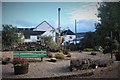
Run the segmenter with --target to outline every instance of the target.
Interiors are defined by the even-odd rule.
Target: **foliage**
[[[47,54],[49,58],[52,58],[53,56],[54,55],[50,52],[47,53]]]
[[[71,54],[69,53],[68,52],[67,57],[71,57]]]
[[[9,61],[8,62],[12,59],[10,57],[6,57],[5,60],[5,61]]]
[[[96,53],[95,52],[91,52],[91,55],[96,55]]]
[[[67,48],[63,46],[61,50],[63,53],[64,54],[66,54],[67,56],[68,52],[68,49]]]
[[[51,44],[52,40],[52,36],[48,36],[44,35],[46,36],[39,36],[39,41],[41,45],[45,46],[49,46]]]
[[[120,21],[119,23],[120,19],[120,14],[119,16],[120,10],[120,2],[111,2],[113,3],[109,2],[103,2],[105,3],[100,3],[100,7],[98,9],[98,18],[101,20],[97,23],[96,27],[97,43],[103,47],[105,47],[107,42],[105,40],[106,37],[110,37],[112,39],[116,39],[120,44]]]
[[[94,50],[91,48],[85,48],[84,51],[88,51],[89,52]]]
[[[13,65],[16,66],[24,66],[29,64],[27,60],[23,58],[21,58],[17,57],[13,59]]]
[[[51,41],[51,44],[49,45],[51,49],[57,49],[57,44],[56,43]]]
[[[16,31],[16,27],[14,27],[11,25],[2,25],[3,29],[2,34],[3,35],[2,38],[2,43],[3,47],[7,47],[12,46],[18,42],[18,36]]]
[[[80,45],[84,48],[94,48],[95,44],[95,41],[94,32],[87,32],[83,39],[81,40]]]
[[[119,48],[119,44],[117,40],[113,40],[113,42],[111,46],[112,50],[113,51],[117,51]]]
[[[60,52],[58,52],[55,54],[55,58],[60,59],[64,59],[64,54]]]

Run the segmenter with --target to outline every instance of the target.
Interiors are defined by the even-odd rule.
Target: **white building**
[[[65,42],[70,43],[74,43],[73,40],[73,38],[74,40],[76,36],[75,35],[69,28],[68,30],[66,30],[62,31],[61,35],[64,39],[64,43],[67,43]]]
[[[39,25],[34,28],[18,28],[18,34],[23,33],[24,35],[24,42],[37,42],[38,38],[39,35],[43,36],[47,35],[45,36],[52,36],[54,41],[55,41],[55,34],[54,30],[55,30],[47,21],[43,21],[43,22],[39,24]]]
[[[46,36],[44,35],[48,36],[52,36],[53,37],[53,41],[55,41],[55,29],[46,21],[44,21],[38,25],[35,29],[32,30],[35,31],[44,31],[46,32],[41,35],[42,36]]]

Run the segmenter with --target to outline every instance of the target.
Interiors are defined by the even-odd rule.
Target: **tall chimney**
[[[58,8],[58,31],[60,34],[60,12],[61,8]]]

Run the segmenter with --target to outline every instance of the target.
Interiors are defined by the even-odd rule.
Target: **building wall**
[[[69,42],[69,40],[71,44],[73,41],[72,41],[75,37],[75,35],[65,35],[64,37],[63,35],[64,41],[65,42]]]
[[[30,36],[30,39],[25,39],[24,43],[25,42],[37,42],[37,36]]]
[[[53,37],[53,41],[55,41],[55,32],[52,32],[53,28],[45,22],[42,23],[42,24],[36,27],[33,31],[47,31],[40,36],[46,36],[44,35],[48,36],[52,36]]]

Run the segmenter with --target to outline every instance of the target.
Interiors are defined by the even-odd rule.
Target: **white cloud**
[[[80,20],[84,19],[89,20],[91,19],[97,21],[98,19],[96,15],[94,14],[98,14],[96,5],[98,4],[96,3],[86,3],[78,7],[72,9],[71,11],[69,10],[67,14],[69,14],[71,17],[70,18],[72,21],[76,19],[76,20]]]

